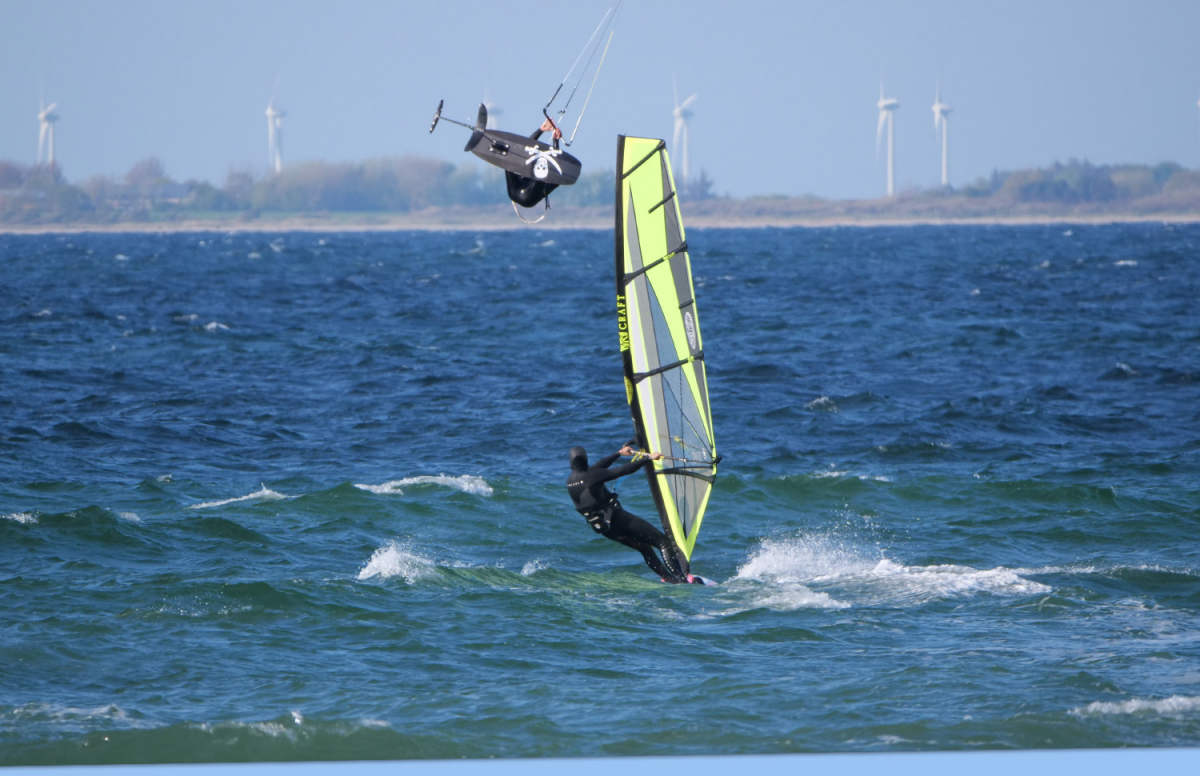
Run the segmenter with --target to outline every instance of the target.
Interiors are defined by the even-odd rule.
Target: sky
[[[706,172],[718,194],[856,198],[881,196],[886,186],[885,154],[876,152],[876,125],[880,84],[901,103],[895,119],[897,191],[933,188],[940,181],[940,152],[931,109],[936,87],[950,106],[950,182],[958,187],[1001,171],[1083,159],[1099,164],[1174,162],[1200,168],[1200,3],[1195,0],[910,0],[901,3],[878,0],[622,0],[612,43],[571,152],[583,161],[585,172],[614,167],[617,134],[673,138],[673,79],[682,98],[696,93],[690,127],[690,170]],[[467,131],[444,123],[430,136],[429,123],[440,99],[446,116],[470,121],[484,95],[501,109],[499,128],[528,133],[613,0],[524,3],[466,0],[286,0],[0,0],[0,159],[32,164],[37,156],[39,98],[57,103],[56,161],[72,183],[100,174],[121,177],[139,160],[156,155],[172,179],[223,182],[230,169],[267,173],[266,107],[273,93],[284,118],[284,164],[412,155],[476,164],[462,149]],[[565,121],[572,128],[591,76],[573,101]]]

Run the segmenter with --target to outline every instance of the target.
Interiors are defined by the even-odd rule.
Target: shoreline
[[[480,218],[448,219],[433,217],[424,219],[410,215],[393,217],[372,216],[336,222],[326,218],[292,218],[257,220],[185,220],[166,222],[124,222],[108,224],[71,223],[61,224],[0,224],[0,235],[34,235],[100,233],[110,234],[239,233],[283,233],[290,232],[335,233],[341,232],[362,233],[420,231],[511,231],[523,229],[555,231],[566,230],[604,230],[613,228],[611,220],[590,215],[564,213],[556,220],[551,216],[539,224],[526,224],[512,216],[510,224],[504,219],[480,214]],[[956,217],[861,217],[835,216],[803,218],[760,217],[724,217],[699,214],[686,219],[686,227],[691,229],[826,228],[866,228],[920,226],[999,226],[1100,225],[1146,223],[1179,224],[1200,223],[1200,213],[1166,213],[1162,214],[1115,214],[1035,215]]]

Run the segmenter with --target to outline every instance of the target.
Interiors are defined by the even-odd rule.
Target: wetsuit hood
[[[588,462],[586,450],[581,446],[571,447],[569,454],[569,458],[570,468],[574,471],[586,471],[588,468]]]

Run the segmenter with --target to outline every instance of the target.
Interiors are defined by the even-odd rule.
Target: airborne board
[[[687,246],[665,143],[661,140],[618,136],[616,203],[616,278],[619,338],[624,367],[626,392],[641,450],[665,455],[645,468],[663,527],[685,560],[690,561],[716,474],[717,457],[710,410],[702,344]]]
[[[507,171],[549,184],[568,185],[575,183],[581,172],[581,162],[574,156],[550,145],[515,133],[486,128],[487,118],[486,108],[481,105],[476,125],[464,149],[491,164]]]

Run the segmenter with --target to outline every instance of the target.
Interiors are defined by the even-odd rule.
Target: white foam
[[[173,321],[183,323],[190,322],[194,322],[199,319],[199,315],[194,313],[190,314],[177,315],[173,317]]]
[[[434,572],[433,562],[396,543],[393,542],[376,550],[365,566],[359,571],[358,580],[364,580],[377,577],[385,579],[400,576],[409,584]]]
[[[400,495],[404,492],[403,488],[410,486],[425,485],[436,485],[448,487],[459,490],[463,492],[487,497],[493,495],[493,489],[482,477],[471,475],[463,475],[455,477],[443,475],[433,476],[421,476],[405,478],[387,482],[378,485],[364,484],[355,484],[355,487],[374,493],[382,495]]]
[[[52,311],[48,309],[44,309],[34,314],[34,317],[48,317],[53,315]]]
[[[891,482],[891,478],[880,475],[867,475],[863,474],[857,475],[847,471],[830,469],[830,470],[814,472],[812,476],[818,479],[831,478],[854,477],[863,481]],[[786,477],[780,478],[785,479]]]
[[[25,524],[37,524],[38,522],[37,518],[32,513],[26,512],[19,512],[6,515],[3,516],[4,519],[12,520],[18,523]]]
[[[841,605],[844,600],[855,604],[900,605],[980,593],[1003,595],[1026,595],[1049,592],[1051,587],[1023,578],[1016,570],[999,567],[981,570],[959,565],[908,566],[888,559],[878,550],[870,551],[823,536],[766,540],[738,571],[735,580],[762,582],[770,586],[802,593],[801,597],[826,595],[810,588],[832,587],[828,605]]]
[[[1136,698],[1119,702],[1094,702],[1086,706],[1072,709],[1071,713],[1078,715],[1128,714],[1141,713],[1154,713],[1169,716],[1176,716],[1200,712],[1200,696],[1184,696],[1174,695],[1167,698],[1157,699],[1144,699]]]
[[[1121,267],[1135,267],[1139,265],[1137,260],[1128,259],[1126,260],[1118,260],[1114,262],[1114,266]]]
[[[522,576],[530,576],[548,566],[540,559],[535,559],[526,562],[522,568],[521,573]]]
[[[817,411],[837,413],[839,409],[835,403],[827,396],[822,396],[813,400],[806,404],[806,408]]]
[[[216,321],[212,321],[204,326],[205,330],[211,332],[221,330],[228,330],[230,327],[227,325]]]
[[[118,517],[123,520],[133,523],[142,523],[140,518],[135,512],[119,512]]]
[[[155,727],[156,723],[129,716],[124,710],[114,703],[93,708],[62,706],[45,703],[32,703],[24,706],[16,707],[12,711],[14,717],[28,716],[49,718],[61,723],[83,723],[98,721],[106,724],[116,722],[125,728],[146,728]]]
[[[187,509],[202,509],[222,506],[233,503],[248,501],[273,501],[286,499],[291,497],[284,494],[279,493],[269,489],[262,485],[261,490],[250,494],[238,497],[216,501],[204,502],[188,506]]]

